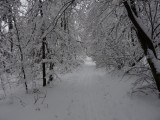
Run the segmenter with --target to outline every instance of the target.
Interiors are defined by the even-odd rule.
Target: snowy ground
[[[61,77],[62,81],[52,88],[47,88],[47,96],[43,104],[39,103],[35,104],[34,103],[33,95],[26,95],[20,91],[14,94],[19,97],[23,100],[25,108],[22,106],[18,100],[14,100],[13,104],[6,100],[4,101],[0,101],[0,120],[160,120],[160,101],[154,96],[137,95],[131,96],[127,93],[130,91],[131,85],[130,86],[131,81],[121,80],[121,77],[119,76],[106,74],[103,70],[97,70],[94,63],[88,58],[83,66],[79,69],[72,73],[67,74]],[[46,89],[42,89],[44,92]]]

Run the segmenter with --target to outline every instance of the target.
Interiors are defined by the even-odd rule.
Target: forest
[[[160,118],[158,111],[160,110],[160,42],[160,0],[0,0],[0,120],[51,120],[142,120],[159,120]],[[17,111],[7,117],[13,110]],[[31,111],[33,108],[34,114],[25,111]],[[17,114],[23,109],[22,115]],[[154,114],[149,113],[150,108],[153,112]],[[34,113],[40,110],[40,114]],[[109,102],[105,103],[106,98]],[[129,111],[129,107],[133,108]],[[46,113],[41,109],[45,109]],[[105,108],[104,104],[108,105]],[[53,114],[53,117],[48,117]],[[100,99],[102,97],[105,99]]]

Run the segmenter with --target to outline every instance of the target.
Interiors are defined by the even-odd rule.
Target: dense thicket
[[[89,55],[96,61],[97,67],[104,67],[110,70],[123,70],[128,74],[139,76],[139,80],[138,78],[134,85],[139,91],[144,92],[143,90],[147,88],[160,91],[159,62],[159,48],[160,26],[160,2],[157,0],[124,0],[126,1],[117,0],[111,1],[101,0],[93,3],[92,7],[89,11],[88,20],[92,20],[91,22],[87,22],[88,27],[87,28],[87,41],[91,44],[89,48]]]
[[[25,3],[19,0],[1,0],[0,4],[0,74],[1,87],[5,92],[5,87],[14,83],[23,83],[27,92],[29,90],[28,85],[40,82],[41,85],[45,86],[56,79],[57,76],[57,72],[62,73],[70,71],[74,68],[79,65],[81,57],[85,54],[84,50],[88,56],[91,56],[96,63],[97,67],[103,67],[109,70],[120,70],[127,74],[139,76],[134,85],[139,91],[144,92],[143,90],[147,88],[160,91],[160,82],[159,49],[160,45],[159,41],[160,35],[160,0],[25,0]]]
[[[32,84],[39,83],[44,86],[48,83],[57,79],[57,73],[63,73],[68,72],[79,65],[81,61],[80,57],[83,55],[83,48],[82,44],[78,41],[73,32],[75,28],[74,24],[71,24],[75,21],[73,17],[76,12],[73,8],[75,8],[76,3],[72,0],[28,0],[24,1],[14,0],[1,0],[0,3],[0,58],[0,75],[1,87],[5,93],[5,89],[14,84],[24,84],[27,92],[28,88]]]

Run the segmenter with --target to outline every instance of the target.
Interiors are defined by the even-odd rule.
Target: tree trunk
[[[13,29],[12,18],[11,15],[8,16],[8,28],[9,28],[9,37],[11,37],[9,38],[10,39],[10,43],[11,43],[11,52],[13,51],[13,39],[12,39],[12,29]],[[10,13],[11,14],[11,13]]]
[[[43,86],[46,86],[46,75],[45,62],[42,63],[42,67],[43,81]],[[46,38],[43,38],[42,45],[42,59],[45,59],[45,42]]]
[[[43,86],[46,86],[46,71],[45,64],[47,63],[43,62],[42,64],[42,68],[43,80]],[[45,53],[45,47],[46,37],[44,37],[42,41],[42,59],[44,60],[46,58]],[[40,3],[39,9],[40,7],[40,14],[42,18],[43,16],[42,4],[42,0],[39,0],[39,5]],[[42,35],[44,32],[44,23],[42,26]]]
[[[52,82],[54,78],[53,79],[53,75],[50,75],[49,78],[48,83],[49,85],[51,81]],[[50,71],[53,70],[54,66],[54,63],[50,63],[50,69],[49,67]]]
[[[158,73],[155,65],[153,61],[153,59],[158,60],[157,57],[155,49],[151,40],[144,31],[136,20],[135,17],[132,12],[131,8],[126,0],[125,2],[123,2],[124,5],[127,11],[128,15],[128,17],[129,17],[131,21],[134,25],[137,31],[137,35],[142,48],[147,59],[147,61],[151,69],[152,74],[155,80],[157,87],[157,88],[160,94],[160,73]],[[153,54],[152,56],[150,52],[150,50]]]
[[[8,19],[7,17],[8,21],[8,25],[9,33],[9,37],[11,45],[11,53],[13,50],[13,42],[12,35],[13,23],[12,16],[13,12],[12,14],[12,8],[9,2],[7,1],[9,0],[6,0],[6,2],[8,5],[8,13],[9,11],[8,15]]]
[[[28,92],[28,86],[26,80],[26,75],[23,62],[24,58],[22,49],[20,41],[19,31],[18,30],[17,26],[16,22],[17,24],[15,17],[13,17],[14,24],[16,31],[17,38],[18,42],[18,47],[20,52],[20,56],[21,60],[20,58],[21,62],[21,70],[23,74],[23,79],[25,80],[24,83],[27,94]]]
[[[137,18],[138,16],[138,14],[136,9],[135,0],[130,0],[131,8],[134,13]]]

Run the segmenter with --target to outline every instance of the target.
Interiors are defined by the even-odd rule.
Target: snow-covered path
[[[31,101],[25,107],[14,105],[8,105],[2,106],[0,103],[0,120],[160,120],[160,101],[153,97],[149,99],[149,97],[145,96],[132,97],[126,93],[132,88],[127,81],[121,81],[120,82],[121,78],[107,74],[102,70],[97,70],[94,64],[90,64],[86,63],[88,64],[83,65],[80,69],[72,73],[64,75],[61,82],[53,88],[49,88],[47,98],[43,104],[31,105]],[[27,98],[26,95],[24,100],[24,102]],[[38,108],[38,110],[34,110]]]

